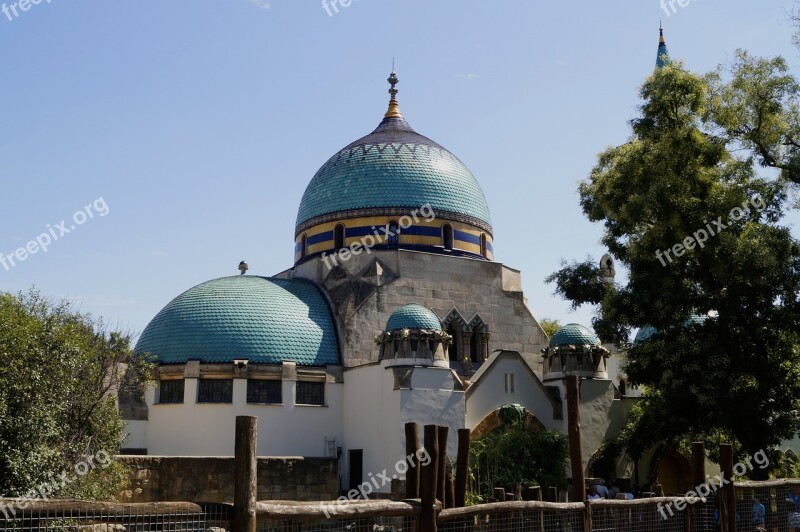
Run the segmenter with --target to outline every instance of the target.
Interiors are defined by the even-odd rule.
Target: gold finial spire
[[[391,88],[388,91],[391,96],[388,109],[385,115],[385,118],[403,118],[399,108],[399,104],[396,98],[398,91],[396,85],[400,82],[393,68],[393,70],[387,80],[390,84]]]
[[[663,28],[660,21],[660,28],[659,26],[660,35],[659,44],[665,44],[665,40],[663,30]]]

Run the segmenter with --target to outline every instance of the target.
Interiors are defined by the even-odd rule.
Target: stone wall
[[[389,317],[396,309],[406,304],[415,303],[433,309],[442,320],[454,310],[468,323],[478,315],[486,325],[489,333],[488,354],[499,349],[518,351],[540,376],[543,364],[540,349],[547,345],[546,335],[526,304],[520,273],[497,262],[403,250],[373,250],[368,254],[357,255],[329,271],[320,257],[313,258],[295,268],[281,273],[279,277],[302,277],[318,282],[324,287],[336,308],[342,336],[344,367],[349,368],[378,361],[379,349],[373,338],[382,332]]]
[[[120,456],[116,459],[129,469],[129,483],[119,496],[119,502],[233,502],[234,480],[234,460],[230,457],[168,457],[146,456]],[[258,458],[258,500],[289,500],[306,501],[333,500],[339,495],[338,462],[336,458],[311,458],[289,457],[285,458]]]

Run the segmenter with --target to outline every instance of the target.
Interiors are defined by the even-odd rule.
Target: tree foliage
[[[749,454],[793,437],[800,428],[800,349],[800,244],[780,221],[790,206],[787,190],[799,181],[797,85],[782,59],[760,59],[740,51],[731,66],[701,77],[674,63],[656,71],[642,86],[640,115],[632,121],[630,141],[602,152],[588,179],[579,185],[580,202],[587,219],[604,224],[602,243],[629,274],[625,283],[603,284],[591,259],[566,265],[547,279],[575,306],[597,304],[596,331],[625,342],[632,329],[651,325],[659,331],[647,341],[631,345],[625,370],[633,383],[647,386],[650,390],[633,416],[624,438],[633,454],[654,442],[723,433],[736,439]]]
[[[100,455],[114,457],[121,443],[123,424],[116,406],[116,393],[124,387],[140,390],[148,366],[131,354],[129,336],[116,332],[108,332],[101,321],[75,311],[68,303],[54,303],[32,291],[25,295],[0,294],[0,398],[0,495],[22,496],[42,485],[57,485],[55,494],[99,498],[114,495],[119,473],[114,467],[93,467],[76,472],[76,466]],[[55,482],[64,471],[69,480]]]
[[[540,325],[544,331],[548,338],[552,338],[553,336],[562,326],[559,320],[555,319],[548,319],[546,318],[539,321]]]
[[[516,422],[491,432],[471,443],[469,463],[471,486],[471,501],[475,503],[490,502],[493,487],[510,487],[522,482],[523,486],[538,485],[544,488],[551,486],[566,488],[566,466],[568,458],[568,448],[566,436],[556,431],[537,430],[520,422]]]

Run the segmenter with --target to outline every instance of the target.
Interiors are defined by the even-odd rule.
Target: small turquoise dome
[[[648,340],[658,332],[654,327],[646,326],[639,329],[634,339],[634,345]]]
[[[487,202],[479,184],[467,167],[453,154],[432,140],[415,132],[402,116],[385,118],[372,133],[348,145],[333,156],[321,167],[305,190],[299,209],[296,222],[298,232],[314,224],[337,218],[337,213],[348,216],[358,213],[369,216],[383,210],[396,215],[400,209],[406,212],[430,204],[437,217],[453,219],[482,227],[491,233],[491,221]]]
[[[555,333],[549,342],[549,346],[552,347],[567,345],[601,345],[598,337],[589,329],[579,324],[572,323],[564,326]]]
[[[646,326],[639,329],[634,339],[634,344],[638,344],[647,341],[660,331],[650,326]],[[683,327],[688,327],[697,324],[702,324],[709,318],[708,315],[693,315],[683,321]]]
[[[307,366],[340,365],[340,355],[334,322],[327,301],[317,286],[309,281],[299,279],[291,280],[239,275],[209,281],[193,287],[177,297],[164,307],[147,326],[138,340],[134,352],[140,354],[149,353],[161,364],[180,364],[192,359],[208,363],[223,363],[245,358],[253,363],[279,364],[284,360]]]
[[[436,314],[431,310],[425,307],[415,304],[409,304],[398,309],[390,316],[385,329],[388,332],[407,328],[412,329],[434,330],[441,331],[442,329],[440,321]]]

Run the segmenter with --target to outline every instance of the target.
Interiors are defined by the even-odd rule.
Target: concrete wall
[[[264,456],[326,456],[325,438],[342,441],[342,424],[343,384],[327,382],[325,386],[325,406],[295,405],[296,380],[282,380],[283,405],[248,404],[246,400],[247,379],[234,379],[233,402],[229,404],[199,404],[195,402],[198,379],[187,378],[185,382],[185,402],[181,404],[155,404],[155,389],[148,389],[145,395],[149,410],[149,418],[146,436],[148,454],[168,456],[234,456],[234,433],[236,416],[255,416],[259,417],[257,454]]]
[[[233,502],[234,484],[234,460],[228,457],[193,457],[119,456],[118,460],[129,469],[128,487],[119,495],[120,502],[157,502],[161,501],[180,502]],[[303,501],[334,500],[338,495],[338,465],[336,458],[258,458],[258,500],[298,500]]]

